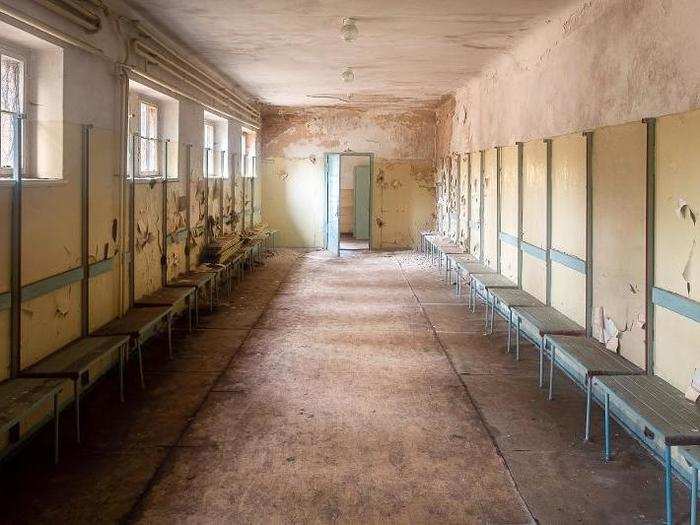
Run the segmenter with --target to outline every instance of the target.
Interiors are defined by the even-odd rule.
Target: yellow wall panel
[[[161,184],[136,183],[135,202],[135,300],[155,291],[161,287],[161,278],[162,230],[162,188]]]
[[[552,142],[552,248],[585,260],[586,256],[586,138],[580,134],[574,134],[556,138]]]
[[[610,317],[620,330],[629,327],[620,337],[620,354],[641,367],[645,367],[645,335],[643,327],[645,311],[645,254],[646,236],[645,227],[646,205],[646,125],[638,122],[596,130],[593,137],[593,257],[593,335],[600,340],[602,336],[602,317]]]
[[[656,252],[655,285],[693,299],[700,302],[700,249],[697,245],[700,223],[700,110],[689,113],[661,118],[657,120],[656,185]],[[692,220],[689,213],[682,217],[678,209],[684,201],[696,215],[696,225]],[[688,284],[682,274],[688,265],[690,281],[690,293],[688,293]]]
[[[546,301],[546,266],[545,262],[526,253],[523,253],[522,284],[522,289],[544,302]]]
[[[516,283],[518,279],[518,249],[510,244],[502,243],[501,250],[501,273]]]
[[[700,367],[700,354],[698,350],[698,342],[700,338],[700,323],[694,322],[661,307],[656,306],[655,311],[655,342],[654,373],[667,381],[680,390],[684,391],[688,388],[694,369]]]
[[[528,142],[524,145],[523,158],[523,240],[531,244],[544,248],[546,247],[546,213],[547,183],[546,179],[547,169],[547,146],[542,140]]]
[[[518,146],[504,147],[501,150],[501,175],[500,179],[501,189],[501,231],[517,237],[518,231]]]
[[[497,150],[493,148],[485,151],[484,158],[484,243],[484,263],[495,270],[497,266],[497,257],[498,231],[497,222],[498,218],[497,199]]]
[[[552,262],[552,282],[551,305],[560,312],[585,327],[586,301],[586,279],[585,275],[577,271],[571,269],[556,262]]]

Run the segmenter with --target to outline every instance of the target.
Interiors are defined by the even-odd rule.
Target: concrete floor
[[[662,523],[662,470],[638,445],[615,426],[615,460],[607,465],[600,460],[600,443],[581,444],[584,397],[567,379],[557,375],[557,398],[550,403],[536,385],[535,352],[527,347],[519,364],[504,354],[505,328],[499,321],[494,337],[483,337],[482,310],[473,315],[420,257],[412,253],[362,254],[335,259],[322,252],[306,254],[282,250],[245,281],[229,302],[205,318],[194,336],[177,338],[175,359],[169,361],[162,339],[148,345],[147,390],[140,392],[131,369],[126,404],[117,402],[115,378],[109,377],[87,395],[84,405],[84,445],[74,446],[70,410],[64,414],[62,460],[56,468],[49,461],[50,432],[43,432],[22,453],[4,465],[0,488],[4,522],[134,521],[139,522],[341,522],[623,523]],[[683,520],[688,507],[686,490],[675,486],[677,517]],[[596,408],[593,436],[600,436],[600,413]]]

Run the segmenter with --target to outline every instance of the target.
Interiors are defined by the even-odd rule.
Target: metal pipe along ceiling
[[[95,33],[99,31],[101,27],[101,20],[99,16],[89,9],[84,6],[69,0],[34,0],[39,4],[79,26],[89,33]]]
[[[181,68],[190,75],[195,75],[195,78],[202,83],[201,76],[208,80],[207,84],[211,87],[219,91],[233,100],[237,106],[258,116],[259,114],[255,106],[250,103],[228,87],[225,83],[193,64],[189,61],[171,50],[159,40],[157,36],[142,24],[136,23],[137,28],[145,37],[157,44],[160,50],[154,50],[151,46],[151,52],[160,55],[164,59],[169,61],[175,66]],[[142,40],[136,40],[143,44],[148,45]]]
[[[198,77],[195,71],[186,66],[179,64],[178,61],[170,59],[163,53],[158,51],[142,41],[134,40],[133,42],[134,52],[150,63],[156,64],[162,69],[169,72],[207,96],[211,97],[219,102],[242,118],[254,122],[258,122],[260,117],[257,111],[249,109],[228,95],[223,93],[221,89],[214,86]]]

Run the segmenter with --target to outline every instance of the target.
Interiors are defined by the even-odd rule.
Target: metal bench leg
[[[495,316],[496,300],[495,296],[491,293],[491,312],[490,325],[489,334],[493,334],[494,330],[494,320]],[[488,296],[488,292],[487,290],[487,294]]]
[[[611,458],[610,429],[609,397],[609,393],[605,392],[604,409],[604,461],[609,462]]]
[[[75,407],[76,429],[76,443],[80,444],[81,440],[80,425],[80,376],[78,379],[74,380],[74,403]]]
[[[488,335],[489,317],[490,310],[489,305],[489,299],[488,292],[485,291],[485,327],[484,335]]]
[[[58,464],[59,456],[59,396],[58,392],[53,395],[53,408],[54,430],[54,464]]]
[[[543,386],[543,375],[544,343],[544,337],[542,336],[540,337],[539,352],[539,387],[542,388]]]
[[[457,291],[458,297],[461,297],[461,284],[462,286],[461,271],[458,265],[456,269],[457,281]]]
[[[586,376],[586,411],[585,428],[585,432],[584,441],[588,442],[590,439],[590,423],[591,413],[592,383],[592,379],[590,376]]]
[[[209,307],[210,313],[213,313],[214,306],[213,302],[214,294],[214,281],[210,279],[209,284]]]
[[[665,449],[664,459],[665,467],[665,481],[664,485],[665,489],[665,499],[666,521],[667,524],[672,525],[673,521],[672,502],[672,470],[671,447],[667,445]]]
[[[196,288],[195,295],[194,303],[195,309],[195,326],[199,326],[199,288]]]
[[[516,361],[519,361],[520,357],[520,327],[521,321],[520,317],[517,318],[516,329]]]
[[[141,386],[142,389],[145,389],[145,380],[144,375],[143,366],[142,347],[140,337],[137,341],[137,354],[139,367],[139,371]]]
[[[124,400],[124,375],[125,355],[128,348],[128,344],[120,346],[119,355],[119,376],[120,396],[120,400],[123,404]]]
[[[554,345],[551,345],[550,350],[550,359],[549,382],[549,387],[548,400],[552,401],[553,397],[553,384],[554,376],[555,354],[555,349]]]
[[[697,521],[697,508],[698,486],[698,471],[697,467],[692,467],[691,492],[691,499],[690,522],[691,525],[696,525]]]
[[[509,308],[508,317],[508,325],[507,344],[506,353],[509,354],[511,350],[511,344],[512,322],[512,313]]]
[[[193,299],[193,294],[190,294],[187,299],[188,315],[188,333],[192,334],[192,321]]]
[[[172,335],[172,320],[173,316],[172,315],[168,315],[167,320],[168,340],[168,344],[169,358],[173,360],[173,356]]]

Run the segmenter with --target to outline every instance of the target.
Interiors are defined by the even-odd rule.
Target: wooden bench
[[[507,312],[508,332],[506,353],[510,353],[511,349],[511,337],[513,322],[512,308],[518,306],[544,306],[546,305],[530,294],[521,289],[503,288],[491,289],[491,295],[494,302],[494,309],[499,304],[503,306]]]
[[[435,234],[435,231],[423,230],[419,232],[420,239],[419,246],[419,250],[422,254],[427,252],[427,237]]]
[[[0,386],[0,431],[9,432],[11,445],[15,445],[19,442],[20,434],[20,424],[31,414],[48,402],[52,402],[53,406],[54,438],[54,463],[58,463],[59,451],[59,395],[66,384],[66,380],[51,378],[18,378],[4,381]]]
[[[195,295],[195,324],[199,324],[199,293],[209,294],[209,299],[210,311],[213,311],[215,279],[216,279],[216,272],[207,272],[191,271],[180,275],[167,283],[165,287],[182,288],[196,287],[197,291]]]
[[[652,451],[662,452],[665,474],[665,503],[667,523],[673,523],[672,500],[671,488],[673,471],[672,448],[679,448],[678,458],[690,461],[697,467],[697,450],[694,446],[700,445],[700,407],[686,399],[683,393],[656,376],[642,375],[624,375],[620,376],[600,376],[593,379],[593,388],[597,388],[601,391],[604,401],[604,459],[609,462],[611,455],[610,407],[614,403],[620,416],[620,421]],[[694,493],[697,498],[697,485]],[[679,460],[676,465],[682,466]]]
[[[145,382],[143,368],[142,346],[145,341],[158,330],[161,325],[167,325],[169,355],[173,357],[172,342],[172,306],[150,306],[130,309],[123,317],[115,319],[92,334],[99,336],[116,335],[126,335],[130,337],[132,348],[136,348],[139,368],[139,374],[142,388],[145,388]]]
[[[197,287],[192,286],[185,286],[181,287],[168,287],[162,288],[135,301],[134,306],[137,307],[162,306],[168,306],[172,308],[172,313],[175,314],[187,309],[188,321],[188,332],[192,332],[193,317],[192,313],[195,308]]]
[[[473,291],[471,287],[471,276],[474,274],[496,274],[494,270],[483,264],[478,262],[460,261],[456,261],[457,273],[457,279],[459,283],[458,291],[461,295],[461,281],[466,277],[467,284],[469,285],[469,302],[468,306],[473,313],[475,310],[475,297],[473,295]],[[473,298],[474,302],[472,303]]]
[[[99,361],[114,354],[118,355],[120,400],[124,402],[124,363],[129,342],[129,337],[124,335],[115,336],[98,336],[81,338],[63,347],[20,373],[21,377],[44,378],[59,378],[68,379],[73,382],[73,390],[76,419],[76,440],[80,444],[80,399],[82,391],[94,382],[95,378],[91,378],[90,369]]]
[[[552,362],[556,365],[558,359],[560,368],[567,371],[574,381],[586,389],[586,407],[584,440],[588,441],[590,437],[590,425],[592,394],[591,380],[595,377],[621,375],[641,375],[646,372],[619,355],[610,351],[602,344],[590,338],[582,336],[560,335],[548,335],[544,338],[550,349]]]
[[[510,279],[499,273],[490,273],[476,274],[470,274],[470,289],[474,298],[474,304],[477,296],[480,293],[485,302],[485,332],[487,335],[492,333],[495,313],[495,299],[489,300],[490,293],[496,289],[517,289],[518,285]],[[491,303],[490,330],[489,327],[489,304]]]
[[[457,295],[461,295],[461,283],[459,277],[458,265],[461,263],[478,263],[478,259],[470,254],[462,252],[463,253],[451,254],[447,255],[447,266],[446,271],[448,272],[450,280],[455,286],[455,291]],[[453,273],[457,273],[457,278],[454,277]]]
[[[678,450],[681,456],[691,471],[691,476],[690,480],[691,486],[691,494],[690,501],[691,505],[690,512],[690,521],[691,525],[697,525],[697,511],[698,489],[698,470],[700,466],[700,445],[688,445],[690,446],[679,447]]]
[[[510,309],[516,321],[516,358],[519,358],[521,325],[523,320],[533,327],[538,335],[539,359],[539,388],[543,387],[543,366],[546,349],[545,336],[550,335],[585,335],[585,329],[552,307],[546,306],[515,306]],[[549,389],[549,400],[552,397],[553,364],[550,360]]]

